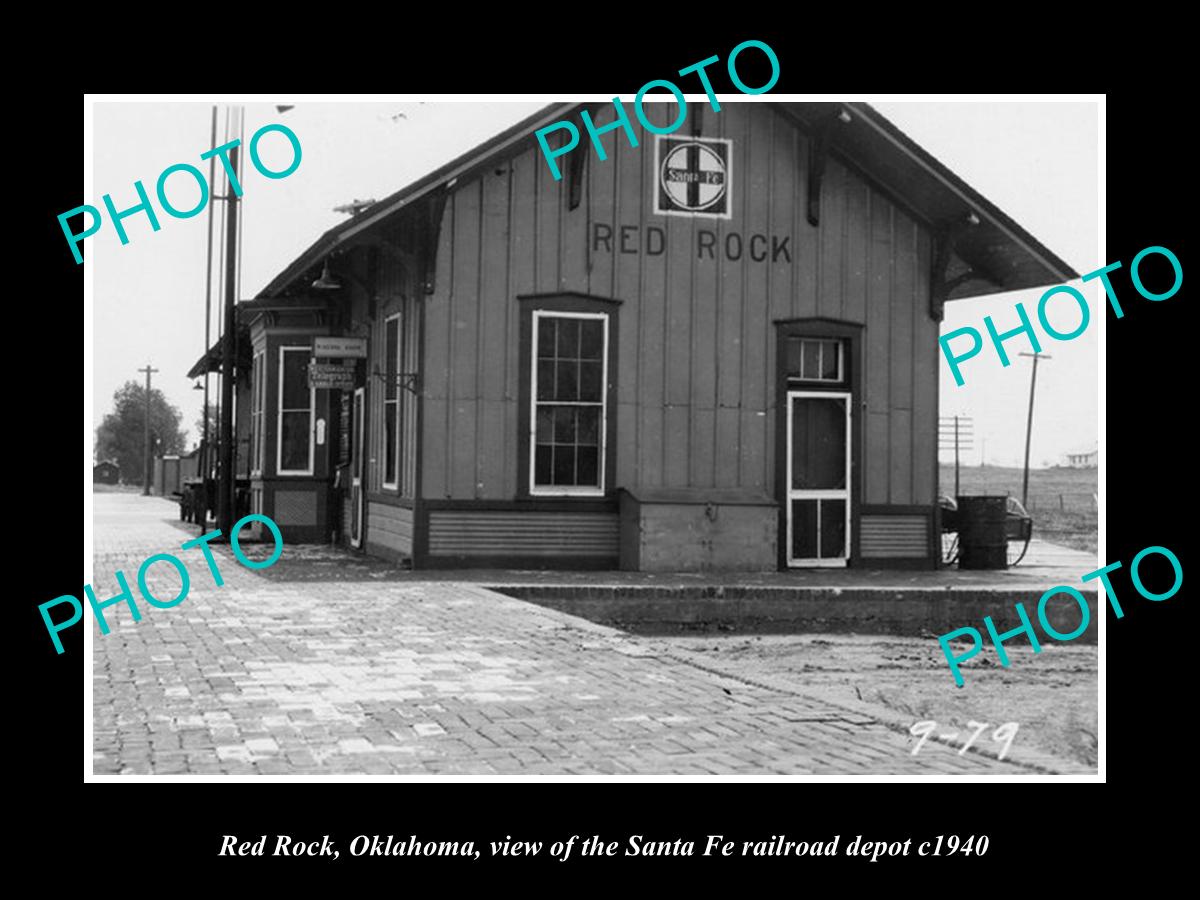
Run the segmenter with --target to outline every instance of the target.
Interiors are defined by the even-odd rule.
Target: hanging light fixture
[[[312,283],[312,288],[320,290],[332,290],[341,288],[341,284],[331,276],[329,268],[328,259],[324,261],[323,270],[320,277]]]

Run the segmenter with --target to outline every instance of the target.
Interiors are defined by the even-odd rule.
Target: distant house
[[[1094,446],[1092,448],[1072,451],[1065,454],[1065,466],[1075,468],[1096,468],[1098,464],[1098,448]]]
[[[120,474],[119,466],[115,462],[109,461],[103,461],[94,465],[93,472],[93,477],[94,483],[114,485],[119,482]]]

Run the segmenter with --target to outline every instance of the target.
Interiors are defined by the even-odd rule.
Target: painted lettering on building
[[[754,233],[747,236],[740,232],[730,231],[720,234],[715,231],[701,228],[696,230],[693,250],[697,259],[739,261],[744,258],[753,262],[792,263],[790,235],[769,235]],[[628,224],[617,225],[592,221],[589,228],[590,251],[615,254],[659,256],[665,253],[667,242],[665,227],[656,225],[643,226]]]

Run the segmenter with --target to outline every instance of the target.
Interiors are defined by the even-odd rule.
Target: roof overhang
[[[949,291],[947,300],[1056,284],[1080,277],[1073,268],[873,108],[864,103],[791,103],[774,105],[810,133],[843,108],[850,121],[840,121],[830,142],[830,154],[862,175],[937,236],[946,234],[952,241],[954,255],[962,261],[945,273],[951,276],[967,267],[985,278],[964,279]]]
[[[349,220],[327,231],[260,292],[259,297],[272,297],[286,289],[303,274],[333,252],[352,243],[366,231],[443,187],[452,186],[456,179],[465,177],[507,155],[515,155],[523,150],[526,142],[531,141],[536,130],[569,116],[580,105],[567,103],[558,103],[550,105],[418,180],[359,212]]]
[[[848,114],[832,134],[828,153],[857,172],[935,234],[949,238],[954,257],[947,260],[948,299],[1045,286],[1075,279],[1079,274],[1003,212],[866,103],[777,103],[770,105],[811,135],[844,109]],[[266,299],[280,294],[330,254],[352,244],[366,232],[405,209],[502,158],[522,152],[539,128],[574,116],[589,103],[554,103],[326,232],[265,287],[258,296]]]

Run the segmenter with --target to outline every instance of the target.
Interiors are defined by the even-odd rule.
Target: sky
[[[875,103],[877,109],[1074,269],[1084,275],[1111,261],[1098,257],[1098,113],[1095,103],[971,103]],[[1004,343],[1012,365],[1004,368],[986,336],[983,319],[990,314],[1000,333],[1020,324],[1014,305],[1020,301],[1038,330],[1042,350],[1052,358],[1039,360],[1030,455],[1031,467],[1061,463],[1064,453],[1097,445],[1099,321],[1108,306],[1097,280],[1085,285],[1078,279],[1066,283],[1080,290],[1089,301],[1090,325],[1077,339],[1061,342],[1046,337],[1037,324],[1037,305],[1044,288],[952,301],[946,305],[942,335],[969,325],[985,336],[984,352],[962,365],[963,386],[957,386],[943,357],[940,366],[940,416],[970,415],[974,428],[974,448],[961,456],[964,463],[977,464],[982,457],[988,464],[1020,466],[1023,462],[1032,360],[1016,354],[1032,350],[1023,336]],[[1046,307],[1049,321],[1060,332],[1069,333],[1080,323],[1078,307],[1061,296]],[[953,452],[941,454],[944,460],[953,460]],[[970,339],[956,338],[953,348]]]
[[[270,180],[246,164],[239,212],[244,230],[240,298],[251,298],[326,230],[346,219],[332,207],[357,199],[381,199],[543,107],[549,101],[511,101],[499,95],[489,102],[420,101],[406,98],[387,102],[302,102],[282,115],[267,103],[245,103],[246,138],[264,124],[281,121],[302,137],[301,167],[284,179]],[[1098,112],[1095,103],[963,101],[878,102],[871,105],[1078,271],[1085,274],[1110,261],[1098,257]],[[93,428],[111,407],[113,393],[148,363],[159,370],[153,384],[181,409],[190,447],[195,442],[203,395],[184,374],[203,353],[207,211],[186,220],[168,217],[154,200],[162,228],[155,233],[143,213],[124,219],[130,243],[122,246],[110,221],[85,243],[86,265],[93,269]],[[199,154],[210,148],[211,103],[155,101],[94,103],[91,183],[95,194],[79,201],[101,207],[101,196],[109,192],[118,211],[137,203],[133,182],[140,179],[152,195],[160,171],[184,161],[208,172]],[[1052,358],[1039,363],[1031,464],[1059,463],[1064,453],[1097,443],[1097,320],[1105,311],[1101,287],[1072,282],[1088,299],[1093,321],[1080,337],[1068,342],[1042,341]],[[1014,364],[1004,369],[990,347],[963,366],[965,386],[957,387],[944,360],[941,365],[940,414],[971,416],[976,439],[963,461],[1020,466],[1024,448],[1030,360],[1015,355],[1029,348],[1021,338],[1007,343]],[[969,325],[983,333],[983,317],[991,314],[999,327],[1018,324],[1014,304],[1021,300],[1036,322],[1037,290],[948,302],[941,333]],[[286,138],[271,133],[260,143],[263,164],[279,171],[291,160]],[[167,194],[177,208],[192,208],[200,191],[183,173],[169,180]],[[1064,332],[1077,323],[1069,303],[1049,317]],[[225,143],[223,117],[218,124],[218,143]]]

